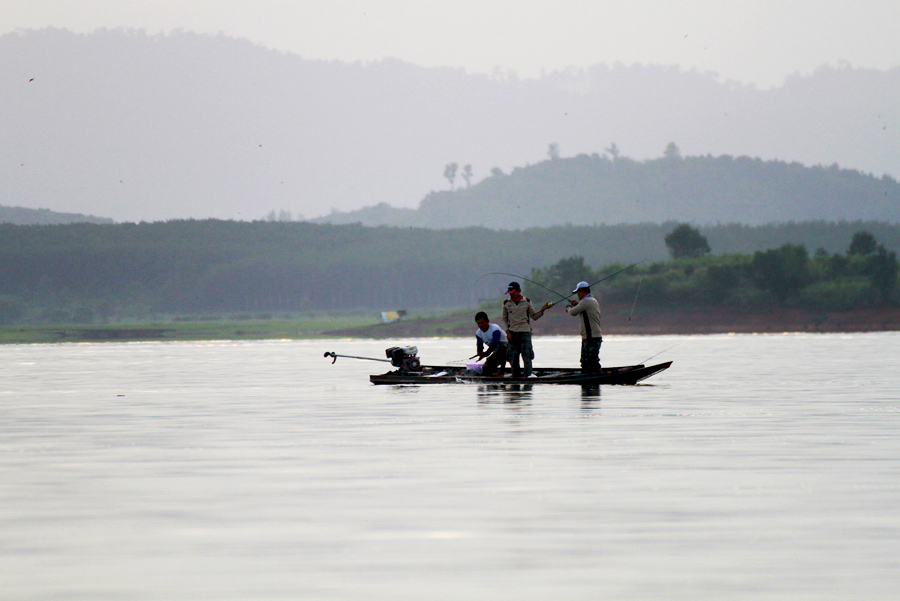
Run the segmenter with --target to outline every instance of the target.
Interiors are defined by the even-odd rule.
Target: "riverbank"
[[[817,332],[827,333],[887,331],[900,331],[900,307],[872,308],[833,313],[787,309],[764,313],[739,313],[722,310],[702,311],[637,311],[632,314],[630,306],[608,305],[603,308],[603,332],[608,335],[649,335],[682,334]],[[439,317],[403,320],[389,324],[380,324],[349,329],[343,328],[323,332],[327,336],[371,338],[405,338],[428,336],[471,336],[474,332],[474,310]],[[534,326],[535,335],[577,335],[579,330],[577,321],[565,313],[563,307],[556,307],[547,312]],[[492,321],[498,321],[499,311],[497,315],[490,315]]]
[[[302,339],[328,337],[323,332],[335,329],[349,329],[364,328],[375,323],[375,317],[364,318],[357,315],[324,319],[216,321],[212,319],[205,321],[176,321],[98,325],[16,326],[0,326],[0,344],[95,342],[187,341],[210,340],[239,340]]]
[[[389,324],[376,323],[374,318],[336,318],[325,320],[276,320],[181,322],[105,325],[13,326],[0,327],[0,344],[87,342],[226,340],[340,338],[407,339],[449,336],[471,336],[474,332],[474,308],[433,316],[403,319]],[[606,305],[603,314],[603,330],[605,335],[651,335],[684,334],[811,332],[831,333],[850,332],[900,331],[900,307],[874,308],[828,313],[791,309],[765,313],[739,313],[722,310],[708,311],[637,311],[631,315],[630,306]],[[578,335],[578,322],[565,313],[562,307],[555,307],[534,325],[535,335]],[[497,321],[499,314],[490,314],[491,319]]]

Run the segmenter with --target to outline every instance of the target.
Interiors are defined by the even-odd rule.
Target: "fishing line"
[[[677,347],[680,343],[678,343],[652,356],[647,358],[640,362],[642,364],[646,363],[646,362],[655,357],[672,349],[673,348]]]
[[[643,278],[642,276],[639,282],[639,283],[632,308],[631,313],[627,321],[631,321],[636,304],[640,288],[642,283]]]
[[[464,359],[452,360],[446,362],[446,365],[453,366],[461,367],[467,365],[469,360],[473,358],[478,355],[476,355],[468,359]]]

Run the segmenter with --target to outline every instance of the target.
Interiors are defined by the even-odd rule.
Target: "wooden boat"
[[[475,370],[480,370],[480,365],[465,366],[459,365],[420,365],[415,345],[404,347],[391,347],[385,350],[386,359],[337,354],[333,352],[325,352],[324,357],[331,358],[333,363],[340,357],[391,363],[397,369],[381,374],[370,375],[370,381],[375,385],[473,383],[500,385],[506,384],[525,385],[539,384],[576,385],[591,387],[604,384],[633,385],[670,367],[671,361],[649,366],[642,364],[627,366],[602,368],[599,372],[585,374],[575,368],[547,368],[535,367],[531,377],[514,377],[507,375],[499,377],[483,375]]]
[[[621,385],[633,385],[670,367],[673,362],[670,361],[650,366],[638,365],[603,368],[597,373],[583,374],[579,369],[565,368],[533,368],[534,377],[489,377],[474,372],[462,366],[421,366],[415,371],[399,369],[382,374],[370,375],[370,381],[375,385],[472,383],[495,384],[545,384],[593,386],[614,384]]]

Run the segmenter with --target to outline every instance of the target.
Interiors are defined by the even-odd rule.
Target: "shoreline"
[[[789,309],[768,313],[739,313],[722,310],[696,311],[675,311],[669,310],[630,312],[631,306],[609,305],[603,308],[602,329],[606,335],[680,335],[736,333],[775,333],[798,332],[834,333],[900,331],[900,307],[874,308],[861,309],[845,312],[827,312]],[[425,335],[436,336],[472,336],[475,330],[474,309],[466,313],[458,312],[443,318],[421,318],[363,327],[331,330],[322,333],[327,336],[369,338],[406,338]],[[534,335],[579,335],[579,323],[559,309],[549,312],[533,324]]]
[[[476,308],[456,311],[441,316],[403,319],[390,323],[348,324],[341,328],[339,323],[324,324],[299,321],[217,322],[120,324],[112,325],[9,326],[0,328],[0,344],[108,342],[187,341],[361,338],[372,339],[439,337],[470,337],[475,333],[474,315]],[[637,311],[632,315],[630,306],[608,305],[603,308],[602,326],[604,335],[680,335],[742,333],[843,333],[900,331],[900,307],[871,308],[842,312],[826,312],[789,309],[766,313],[740,313],[723,310],[696,311],[648,310]],[[533,324],[535,336],[579,336],[579,323],[560,308],[547,313]]]
[[[772,333],[795,332],[834,333],[900,331],[900,308],[896,307],[860,309],[846,312],[832,312],[786,309],[768,313],[738,313],[721,310],[686,312],[667,311],[636,313],[629,322],[627,313],[615,312],[607,315],[604,327],[611,334],[709,334],[732,333]]]

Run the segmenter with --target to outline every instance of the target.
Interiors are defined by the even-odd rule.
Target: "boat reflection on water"
[[[581,411],[585,414],[599,414],[601,397],[601,386],[597,385],[598,386],[581,386]]]
[[[581,394],[583,402],[599,402],[601,395],[601,386],[583,386],[581,390]]]
[[[499,401],[510,404],[520,404],[531,401],[533,385],[529,384],[478,384],[477,389],[478,403],[489,403]]]
[[[479,384],[474,387],[478,404],[503,404],[511,406],[527,406],[532,404],[533,400],[534,384]],[[580,386],[581,407],[582,411],[594,411],[599,409],[602,396],[602,386],[597,385],[593,386]],[[423,386],[405,384],[391,386],[398,394],[419,394],[423,392]]]
[[[532,401],[533,384],[478,384],[477,389],[478,402],[484,404],[500,402],[508,404],[523,404]],[[596,409],[601,399],[601,386],[581,386],[582,409]]]

